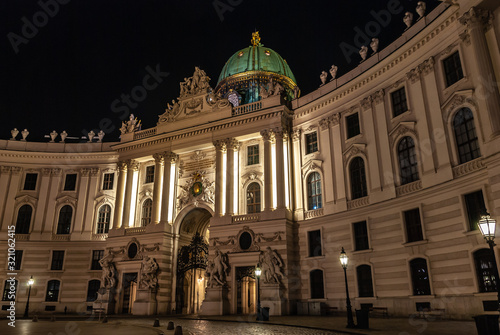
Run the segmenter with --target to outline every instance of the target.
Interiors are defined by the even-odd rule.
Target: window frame
[[[263,194],[262,193],[262,186],[259,182],[255,181],[252,181],[246,186],[245,191],[245,198],[244,196],[245,202],[245,206],[246,214],[256,214],[262,212],[262,204],[263,206],[262,198]],[[248,203],[248,199],[249,189],[251,185],[256,184],[259,188],[258,193],[259,191],[259,196],[260,202],[254,202],[250,204]],[[254,206],[258,206],[259,210],[255,209],[255,211],[249,211],[249,205]]]
[[[145,167],[144,174],[144,184],[147,184],[154,183],[155,169],[155,165],[149,165]],[[152,169],[152,174],[151,172]]]
[[[69,172],[65,174],[65,175],[63,187],[63,192],[75,192],[77,188],[78,178],[78,174],[75,172]],[[68,177],[72,176],[70,177],[74,176],[74,187],[71,189],[67,189],[68,183]]]
[[[317,210],[323,208],[323,181],[322,174],[318,171],[311,171],[306,177],[305,181],[306,181],[307,208],[308,212],[309,211]],[[315,184],[319,184],[319,189],[320,193],[318,194],[312,194],[312,188],[310,187],[312,184],[310,180],[314,174],[315,175],[319,176],[319,179],[314,180]],[[320,204],[317,208],[313,208],[313,205],[315,202]],[[317,201],[312,201],[312,200],[316,200]],[[315,188],[318,189],[318,187]]]
[[[316,268],[309,271],[309,293],[310,300],[320,300],[325,299],[326,295],[325,278],[324,270]],[[319,281],[314,281],[314,284],[313,281],[312,274],[314,273],[318,273],[320,272],[321,273],[321,277],[322,285],[319,285]],[[317,297],[312,294],[316,293],[315,289],[318,289],[320,286],[322,289],[321,291],[322,295],[321,297]]]
[[[401,211],[402,228],[404,237],[404,243],[406,244],[410,244],[426,242],[426,238],[423,219],[423,212],[421,207],[420,204],[419,205],[411,207],[408,208]],[[408,228],[406,214],[408,212],[412,211],[414,210],[418,210],[419,215],[420,219],[420,227],[422,238],[423,239],[419,240],[410,241],[408,233]]]
[[[487,211],[488,211],[488,206],[487,208],[488,201],[485,190],[486,189],[482,188],[481,189],[474,191],[462,194],[460,197],[462,204],[464,221],[467,233],[468,232],[480,232],[479,227],[476,227],[476,229],[471,229],[472,227],[470,220],[471,216],[469,212],[469,209],[466,196],[469,195],[480,192],[482,193],[483,202],[484,206],[483,209]],[[478,209],[479,213],[479,218],[481,215],[481,208]]]
[[[314,153],[319,152],[319,139],[317,130],[315,130],[305,133],[304,132],[304,137],[305,155],[309,155]],[[313,139],[314,135],[315,137],[315,142]],[[311,140],[311,141],[308,140],[312,139]]]
[[[461,106],[454,111],[451,116],[449,124],[450,124],[451,132],[454,144],[454,150],[456,155],[456,159],[457,165],[465,164],[471,161],[482,157],[481,149],[481,145],[479,140],[480,136],[480,128],[476,127],[476,123],[477,119],[473,110],[473,109],[467,106]],[[459,113],[465,110],[466,108],[472,114],[472,118],[467,121],[471,121],[474,126],[475,139],[469,139],[468,134],[470,130],[466,130],[467,141],[466,144],[463,143],[459,145],[458,140],[455,124],[455,119]],[[459,150],[466,145],[471,149],[471,144],[475,140],[477,148],[478,156],[476,157],[472,157],[472,153],[476,151],[470,150],[469,152],[472,158],[468,160],[462,161],[462,155]],[[465,125],[466,129],[467,129],[466,124]]]
[[[444,87],[447,88],[451,87],[465,78],[465,74],[463,60],[461,54],[461,52],[457,49],[456,49],[449,52],[451,53],[441,60],[442,73],[443,77]],[[448,83],[448,75],[445,62],[455,56],[456,55],[458,55],[458,63],[460,66],[461,77],[452,83]],[[454,69],[456,73],[456,71],[458,69]]]
[[[361,120],[360,113],[359,111],[356,111],[344,116],[345,122],[345,130],[346,140],[349,140],[355,138],[360,135],[362,134]],[[356,114],[357,116],[358,133],[353,135],[354,134],[350,134],[350,129],[349,122]]]
[[[432,280],[429,269],[429,260],[426,258],[421,256],[417,256],[407,261],[409,262],[408,263],[411,288],[411,296],[417,297],[424,296],[428,296],[432,295],[433,290],[432,285]],[[415,279],[416,275],[413,270],[412,263],[413,263],[417,260],[421,260],[420,259],[425,261],[426,268],[427,274],[427,281],[429,292],[424,292],[427,294],[414,294],[416,293],[418,288],[416,287],[414,278]],[[421,285],[418,286],[421,287]]]
[[[16,213],[15,230],[16,234],[30,234],[34,217],[34,208],[31,204],[27,203],[26,203],[21,204],[17,209]],[[30,219],[28,224],[27,231],[26,233],[22,232],[18,232],[18,228],[19,213],[21,209],[22,208],[26,206],[29,206],[31,209]]]
[[[476,254],[479,252],[484,252],[485,254],[489,259],[490,263],[496,264],[496,257],[491,254],[491,249],[484,247],[479,247],[479,248],[471,252],[474,275],[475,280],[477,283],[476,287],[477,287],[479,293],[493,293],[497,292],[497,287],[495,286],[499,284],[497,277],[496,280],[496,285],[491,287],[491,290],[486,289],[485,280],[480,280],[479,271],[479,265],[477,262]],[[489,268],[489,276],[495,276],[495,266]],[[482,276],[484,277],[484,273]]]
[[[307,258],[322,257],[324,257],[323,242],[323,235],[322,228],[317,228],[319,229],[311,229],[307,231],[306,232],[307,253]],[[315,255],[312,248],[314,247],[311,242],[311,234],[316,232],[319,232],[319,238],[316,243],[316,247],[318,243],[319,245],[319,254]]]
[[[371,251],[370,236],[369,231],[368,220],[360,220],[358,221],[352,222],[351,227],[352,227],[353,245],[354,247],[353,252]],[[366,224],[365,225],[365,229],[366,231],[364,235],[358,236],[357,234],[357,230],[356,226],[362,223]],[[358,238],[365,236],[366,236],[366,248],[362,249],[358,248]]]
[[[391,113],[391,119],[394,119],[404,114],[410,110],[409,106],[408,93],[406,87],[406,85],[402,85],[394,89],[389,92],[389,98]],[[404,110],[396,110],[396,106],[394,102],[394,94],[395,94],[402,91],[404,94],[404,103],[406,107]]]
[[[58,208],[57,214],[58,212],[57,218],[56,230],[56,234],[59,235],[70,235],[72,231],[72,227],[75,214],[75,210],[72,205],[67,204],[65,204]],[[69,226],[68,232],[66,233],[62,232],[61,234],[59,231],[61,213],[62,209],[66,207],[67,205],[70,209],[71,207],[71,218],[68,224]]]
[[[66,258],[66,250],[51,250],[50,265],[49,271],[64,271],[64,267]],[[57,252],[57,255],[62,255],[62,259],[56,259],[55,256]],[[58,266],[56,265],[60,265],[60,268],[54,268]]]
[[[375,296],[374,284],[373,279],[373,266],[370,264],[363,263],[358,265],[357,265],[355,269],[358,297],[361,298],[374,298]],[[369,267],[370,281],[371,295],[364,295],[360,294],[362,293],[360,282],[361,278],[360,277],[359,268],[361,268],[362,267]]]
[[[39,173],[37,172],[31,171],[27,171],[24,176],[24,180],[23,184],[22,191],[37,191],[39,178]],[[26,188],[28,175],[33,176],[35,175],[34,188]],[[32,183],[31,181],[30,183]]]
[[[52,279],[47,281],[46,293],[45,295],[44,302],[59,302],[59,299],[61,295],[61,280],[59,279]],[[57,291],[55,290],[51,290],[51,292],[54,291],[58,292],[57,293],[55,299],[48,299],[49,297],[49,290],[51,283],[54,283],[57,282]]]
[[[260,147],[259,143],[255,144],[250,144],[246,146],[246,166],[249,166],[256,165],[260,164]],[[250,152],[250,148],[253,148],[256,147],[256,153],[254,150],[251,154]],[[256,163],[255,161],[256,158]]]
[[[105,191],[113,190],[114,189],[115,179],[115,172],[105,172],[104,174],[103,172],[102,190]],[[106,178],[107,174],[111,176],[111,181],[107,181]],[[111,184],[111,188],[108,188],[108,185]]]
[[[90,269],[88,270],[95,271],[101,271],[102,269],[101,264],[100,266],[99,260],[103,258],[105,250],[103,249],[93,249],[91,250],[91,254]],[[102,253],[101,257],[96,259],[95,257],[97,251],[100,255],[102,251]]]
[[[411,136],[407,135],[403,135],[397,140],[395,148],[396,152],[399,182],[400,186],[406,185],[420,180],[419,159],[417,147],[417,143],[416,139]],[[401,154],[402,152],[407,154],[410,165],[403,167],[401,163]],[[400,147],[404,139],[408,143],[407,139],[411,139],[413,143],[413,147],[408,147],[407,143],[405,150],[400,151]],[[403,179],[403,169],[413,171],[414,168],[416,171],[411,173],[411,177],[409,180]],[[416,164],[411,164],[411,160],[412,156],[414,159]],[[413,149],[413,155],[411,155],[411,149]],[[416,177],[414,176],[416,173]]]
[[[349,161],[347,166],[348,168],[349,183],[350,199],[351,201],[354,200],[358,199],[363,198],[369,195],[368,192],[368,176],[366,171],[366,167],[367,165],[364,157],[360,156],[355,156]],[[363,162],[364,180],[364,191],[363,195],[359,196],[355,196],[354,191],[354,184],[352,171],[351,167],[354,161],[359,158]],[[361,187],[361,192],[363,189],[363,187]]]
[[[93,302],[97,300],[97,294],[101,286],[101,280],[97,279],[92,279],[88,281],[87,286],[86,302]],[[97,289],[94,293],[95,293],[95,299],[93,300],[89,299],[90,295],[90,284],[91,282],[96,283],[94,282],[99,282],[99,285]]]
[[[147,198],[143,200],[141,205],[140,208],[140,219],[141,227],[144,227],[150,224],[151,224],[152,220],[153,201],[152,198]],[[149,218],[144,216],[146,208],[146,206],[145,208],[146,203],[150,203],[150,206],[148,206],[149,216]],[[147,219],[148,219],[150,220],[146,220]]]
[[[95,233],[98,234],[107,234],[109,231],[111,225],[112,211],[112,207],[109,203],[105,203],[98,208],[97,213],[96,228]],[[101,211],[105,206],[109,206],[108,222],[102,221],[101,220]],[[101,228],[102,225],[102,232],[100,232]]]

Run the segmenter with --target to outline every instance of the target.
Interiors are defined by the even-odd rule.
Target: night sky
[[[237,51],[250,45],[251,33],[258,29],[263,44],[279,53],[291,67],[304,96],[320,85],[319,74],[337,64],[339,77],[360,63],[360,55],[348,52],[349,46],[358,50],[364,36],[380,38],[380,50],[403,33],[405,26],[402,19],[407,10],[415,14],[416,0],[285,1],[235,0],[196,1],[146,0],[99,0],[43,0],[39,1],[1,0],[0,5],[1,38],[0,86],[0,139],[9,139],[11,128],[29,129],[28,141],[49,141],[43,137],[55,129],[59,133],[66,130],[70,136],[80,137],[92,129],[96,132],[101,128],[108,132],[104,141],[117,141],[122,120],[128,119],[127,110],[142,120],[143,129],[154,127],[167,102],[178,97],[180,80],[193,75],[194,66],[199,66],[212,78],[210,85],[215,88],[219,74],[227,59]],[[138,100],[131,99],[128,104],[122,99],[134,90],[147,93]],[[427,0],[427,13],[441,1]],[[390,13],[390,8],[395,13],[377,18],[373,13]],[[147,86],[148,90],[140,90],[137,86]]]

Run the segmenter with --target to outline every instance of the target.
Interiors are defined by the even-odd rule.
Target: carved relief
[[[455,110],[459,107],[464,105],[467,104],[471,105],[473,108],[477,109],[477,105],[475,101],[469,96],[461,95],[459,94],[455,94],[451,100],[444,106],[443,107],[444,112],[443,119],[447,121],[449,117],[454,110]]]
[[[389,133],[390,139],[390,145],[392,148],[395,143],[395,141],[404,136],[408,134],[412,134],[414,137],[418,139],[418,137],[417,133],[415,129],[415,122],[401,122]]]
[[[257,180],[262,182],[261,178],[263,174],[262,172],[251,170],[253,171],[250,171],[241,176],[241,178],[242,186],[243,186],[252,181]]]
[[[344,152],[344,157],[345,157],[344,161],[344,165],[346,165],[348,161],[349,162],[351,158],[357,155],[361,154],[366,157],[365,148],[366,148],[366,144],[362,144],[354,143]]]
[[[426,75],[433,71],[434,69],[434,57],[430,57],[430,58],[423,62],[420,66],[421,70],[424,75]]]
[[[262,277],[265,283],[281,283],[281,279],[286,278],[282,271],[284,265],[282,260],[280,256],[276,250],[272,250],[268,245],[265,250],[260,253],[259,257],[259,261],[262,268]]]
[[[418,67],[416,68],[415,68],[406,73],[406,78],[413,84],[417,82],[420,78],[420,68]]]
[[[326,119],[321,119],[319,122],[320,128],[321,130],[325,130],[328,129],[329,125],[329,121],[328,118],[324,118]]]
[[[139,287],[143,289],[147,289],[156,290],[158,283],[158,274],[159,268],[158,264],[154,258],[150,258],[149,256],[145,256],[141,263],[141,274],[139,283]]]
[[[293,130],[291,135],[293,140],[293,141],[297,141],[300,140],[301,130],[302,129],[296,129],[294,130]]]
[[[200,201],[204,202],[208,204],[214,204],[215,192],[215,181],[209,181],[205,176],[205,171],[199,171],[193,173],[191,178],[187,180],[185,185],[179,187],[182,189],[181,193],[177,198],[178,200],[177,207],[179,210],[187,205],[192,202],[197,208]]]
[[[472,7],[459,18],[459,22],[463,25],[467,26],[468,29],[472,29],[476,25],[481,25],[485,33],[489,28],[490,30],[493,19],[493,14],[489,10],[483,9],[476,7]]]
[[[229,271],[229,265],[227,257],[227,254],[222,253],[220,250],[216,249],[215,254],[214,260],[208,261],[206,272],[207,278],[207,286],[211,288],[215,286],[222,286],[226,285],[227,281],[226,282],[226,277]]]
[[[335,126],[339,125],[340,121],[340,115],[341,117],[340,113],[337,113],[329,117],[330,122],[331,126]]]
[[[368,96],[361,100],[361,106],[363,111],[365,111],[371,108],[372,103],[372,99],[371,96]]]
[[[459,36],[461,40],[466,46],[470,46],[471,44],[470,35],[468,31],[469,30],[465,30],[465,31],[459,34]]]
[[[384,101],[385,92],[382,88],[381,90],[377,91],[373,94],[372,95],[372,99],[376,105]]]

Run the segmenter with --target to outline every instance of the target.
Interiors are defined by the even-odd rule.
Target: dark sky
[[[155,126],[159,115],[163,113],[166,103],[179,96],[179,82],[192,75],[195,66],[199,66],[212,78],[211,86],[215,88],[219,74],[227,59],[238,50],[250,45],[251,34],[255,29],[261,32],[261,43],[277,51],[290,65],[304,96],[320,85],[319,74],[335,63],[339,68],[338,77],[359,64],[359,55],[352,53],[346,57],[348,45],[357,49],[364,35],[379,37],[381,49],[401,34],[405,27],[402,19],[406,10],[415,13],[416,0],[285,1],[237,0],[180,1],[164,0],[58,0],[25,1],[21,0],[1,0],[0,5],[1,39],[0,86],[0,139],[10,139],[10,129],[30,130],[29,141],[49,141],[42,137],[54,130],[59,133],[65,129],[70,136],[81,136],[92,129],[105,128],[108,132],[105,141],[118,140],[120,122],[125,118],[123,96],[146,91],[146,96],[132,101],[127,109],[142,120],[143,129]],[[151,77],[147,83],[149,90],[141,90],[144,78],[159,69],[158,83]],[[427,5],[428,12],[440,3],[436,0],[428,0]]]

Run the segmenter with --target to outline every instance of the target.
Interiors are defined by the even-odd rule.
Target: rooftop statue
[[[334,80],[336,78],[336,74],[337,74],[338,67],[334,65],[332,65],[329,71],[331,76],[332,77],[330,81]]]
[[[141,125],[140,124],[140,120],[136,120],[138,119],[133,115],[135,114],[130,114],[129,119],[128,121],[122,121],[122,125],[120,129],[122,135],[127,133],[134,132],[140,130]]]
[[[323,86],[326,82],[328,74],[326,71],[322,71],[322,73],[320,75],[320,79],[322,84],[320,85]]]
[[[379,43],[379,39],[377,38],[372,38],[372,42],[370,44],[371,50],[372,48],[373,53],[376,53],[378,51]]]
[[[367,46],[362,46],[359,52],[359,53],[361,57],[363,62],[367,57],[368,49],[368,47]]]
[[[406,12],[404,17],[403,20],[407,27],[406,29],[410,28],[411,24],[412,26],[413,18],[413,14],[410,12]]]
[[[423,17],[425,15],[426,7],[426,3],[422,1],[418,1],[417,3],[416,12],[418,13],[419,17],[419,19]]]

